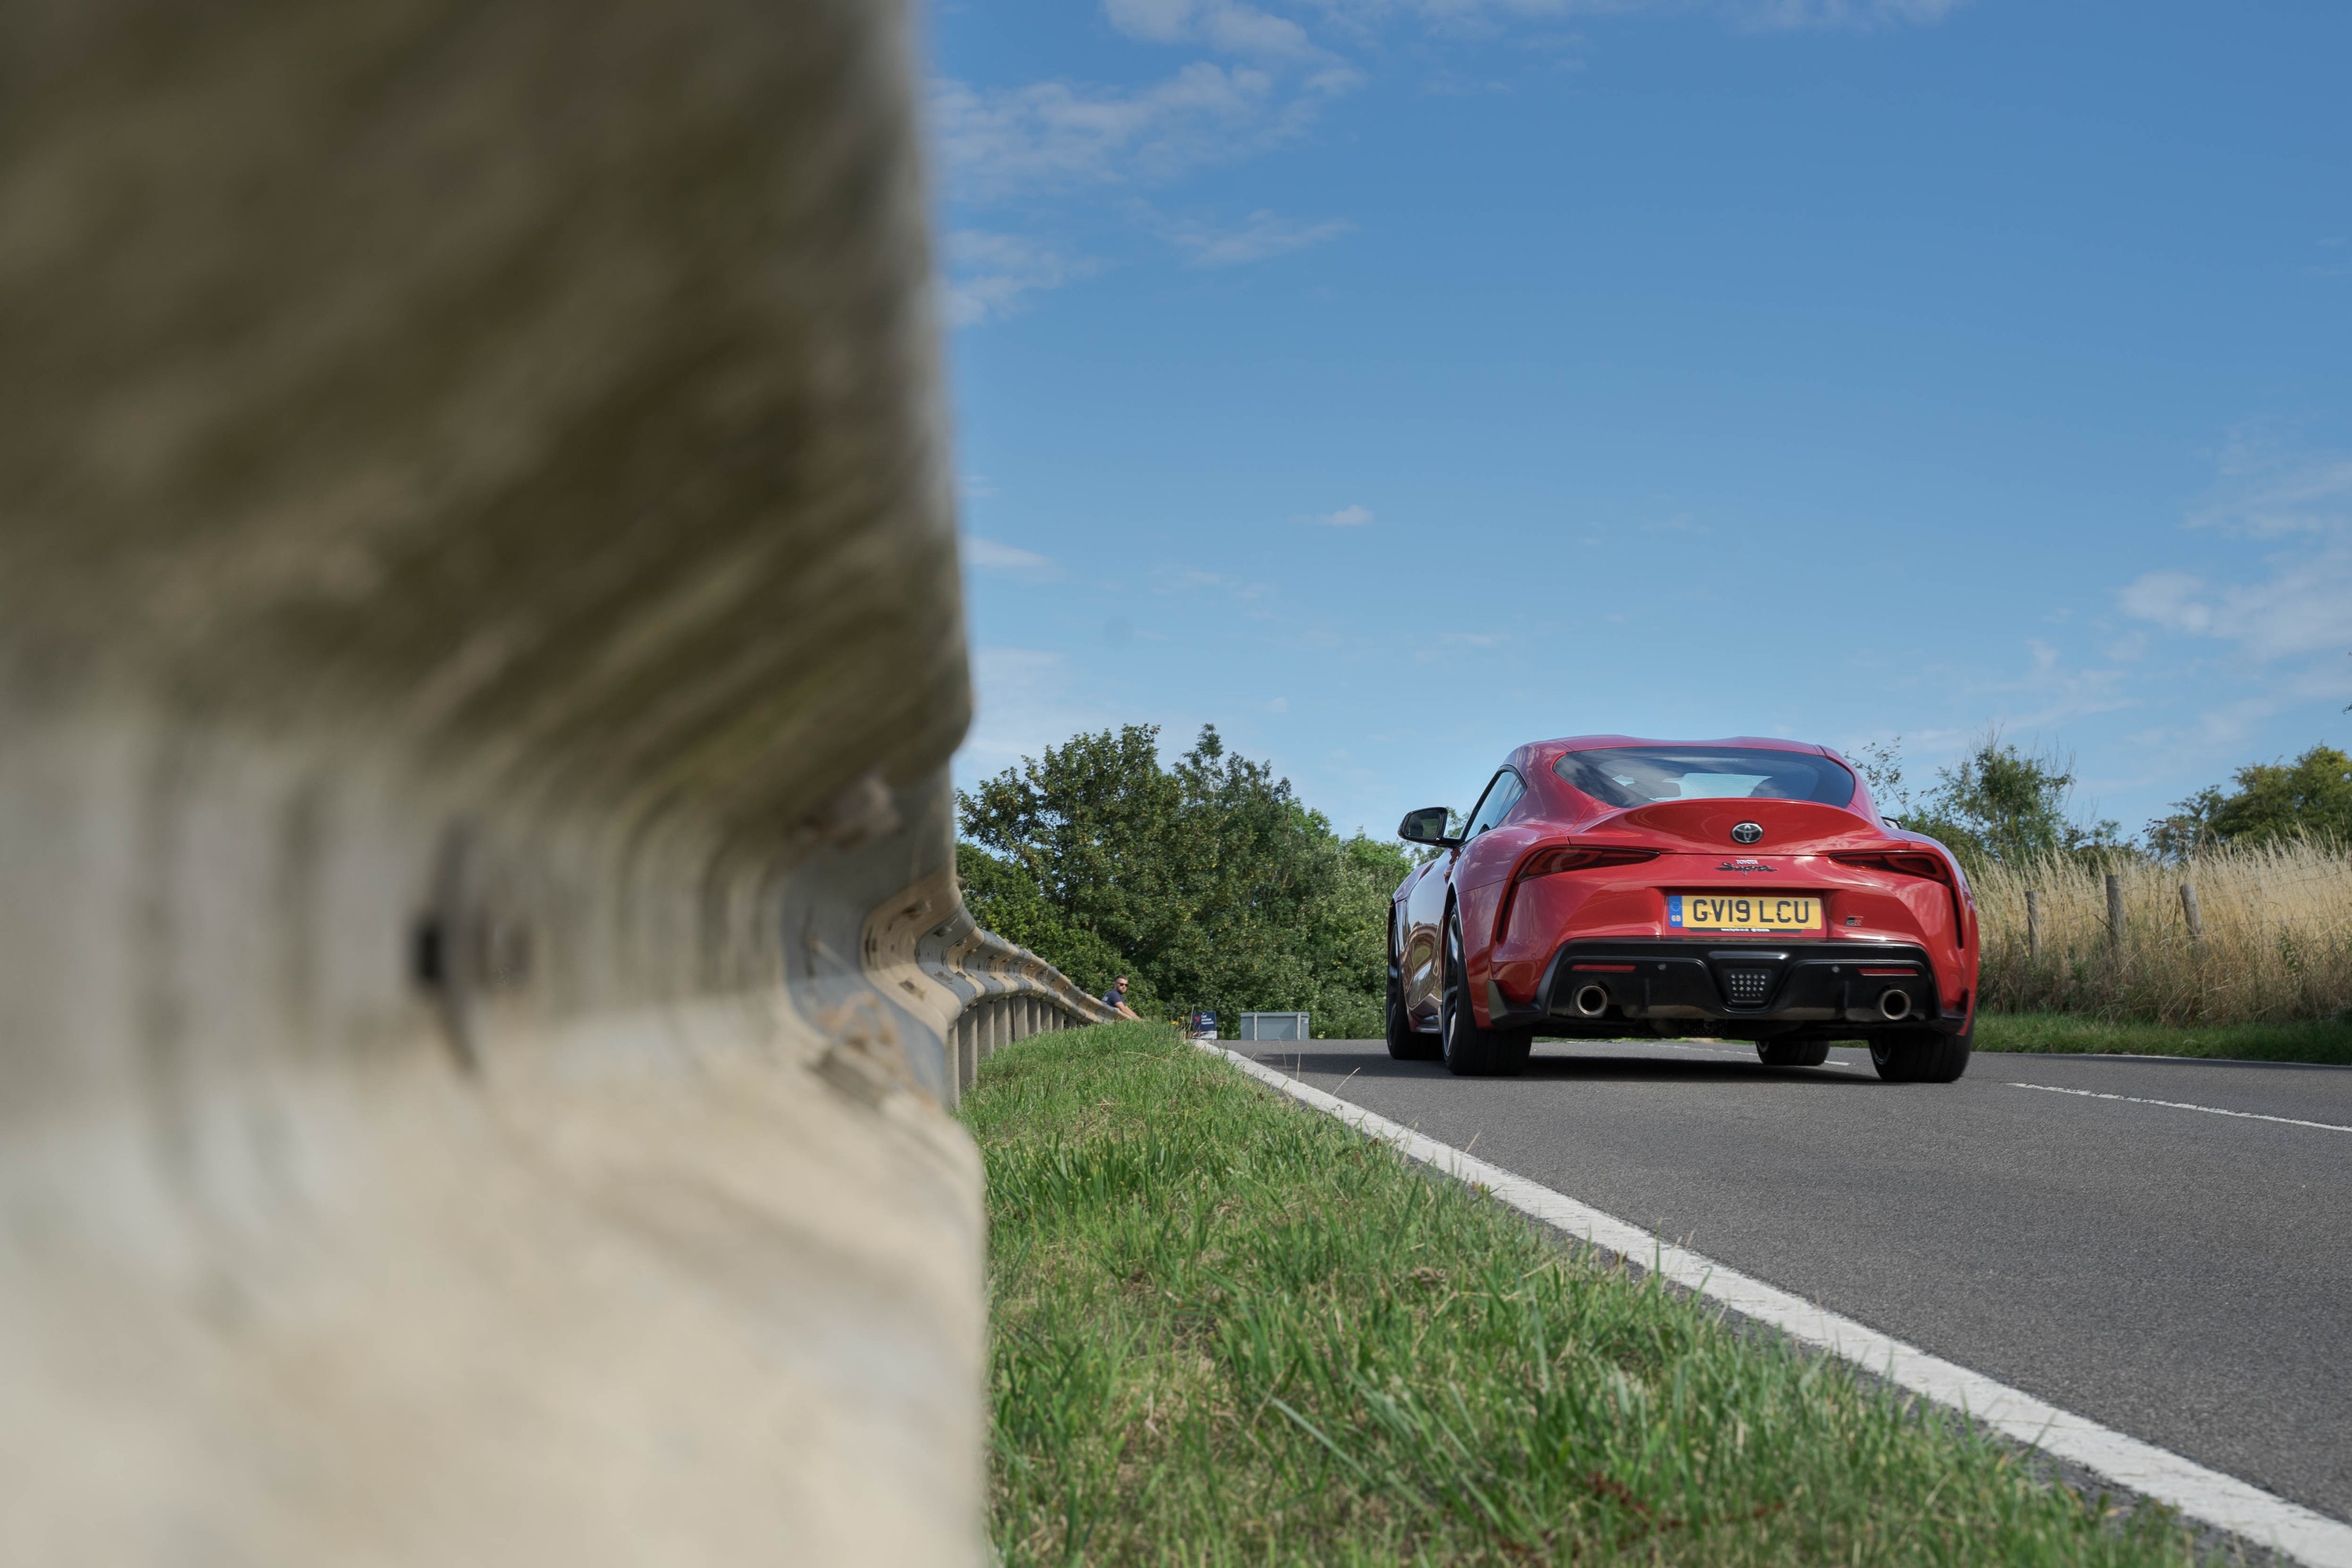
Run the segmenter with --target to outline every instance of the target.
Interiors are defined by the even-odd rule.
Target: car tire
[[[1528,1032],[1489,1029],[1478,1025],[1470,1003],[1458,912],[1449,909],[1445,931],[1445,964],[1441,1005],[1440,1055],[1449,1070],[1458,1076],[1515,1076],[1524,1071],[1531,1052],[1532,1036]]]
[[[1899,1030],[1873,1039],[1869,1045],[1874,1067],[1883,1080],[1902,1083],[1949,1083],[1958,1080],[1966,1071],[1972,1054],[1973,1019],[1967,1030],[1955,1035],[1931,1029]]]
[[[1826,1060],[1830,1046],[1825,1040],[1798,1041],[1759,1040],[1756,1045],[1761,1065],[1773,1068],[1822,1066]]]
[[[1401,984],[1392,974],[1389,980],[1386,1006],[1386,1041],[1391,1059],[1409,1061],[1425,1061],[1437,1059],[1442,1052],[1439,1037],[1414,1030],[1405,1007]]]

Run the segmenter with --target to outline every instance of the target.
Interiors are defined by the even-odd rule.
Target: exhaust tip
[[[1890,1022],[1902,1020],[1911,1015],[1913,1007],[1912,998],[1908,993],[1899,988],[1888,988],[1879,998],[1879,1007],[1883,1016]]]
[[[1572,999],[1572,1005],[1579,1015],[1585,1017],[1598,1017],[1605,1012],[1609,1005],[1609,994],[1606,988],[1597,984],[1588,984],[1577,989]]]

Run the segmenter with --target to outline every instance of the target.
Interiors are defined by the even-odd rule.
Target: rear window
[[[1839,763],[1817,753],[1733,747],[1604,748],[1564,753],[1554,765],[1555,773],[1569,784],[1608,805],[1630,807],[1659,801],[1727,798],[1768,798],[1808,800],[1843,807],[1854,794],[1855,777]]]

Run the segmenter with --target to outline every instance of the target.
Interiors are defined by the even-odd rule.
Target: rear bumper
[[[1630,1024],[1663,1033],[1811,1034],[1854,1039],[1885,1030],[1931,1027],[1956,1034],[1967,1026],[1967,990],[1940,983],[1926,951],[1915,945],[1849,942],[1717,943],[1669,939],[1592,939],[1564,942],[1550,959],[1532,1005],[1507,1006],[1493,1025],[1566,1036],[1614,1037]],[[1890,992],[1907,999],[1902,1016],[1889,1019],[1885,1007]],[[1606,1001],[1599,1014],[1580,1010],[1580,993],[1589,1007],[1596,985]]]

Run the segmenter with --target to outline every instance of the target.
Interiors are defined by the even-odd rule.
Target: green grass
[[[2053,1013],[2000,1014],[1980,1013],[1976,1026],[1976,1049],[1990,1051],[2044,1053],[2135,1054],[2177,1057],[2352,1065],[2352,1020],[2188,1026],[2134,1021],[2105,1022],[2078,1015]]]
[[[2121,1510],[2042,1481],[2011,1448],[1767,1337],[1741,1333],[1698,1303],[1559,1247],[1511,1211],[1279,1098],[1157,1026],[1128,1024],[1036,1037],[997,1052],[965,1106],[987,1165],[992,1313],[992,1539],[1005,1563],[2188,1563],[2189,1540],[2161,1509]]]

